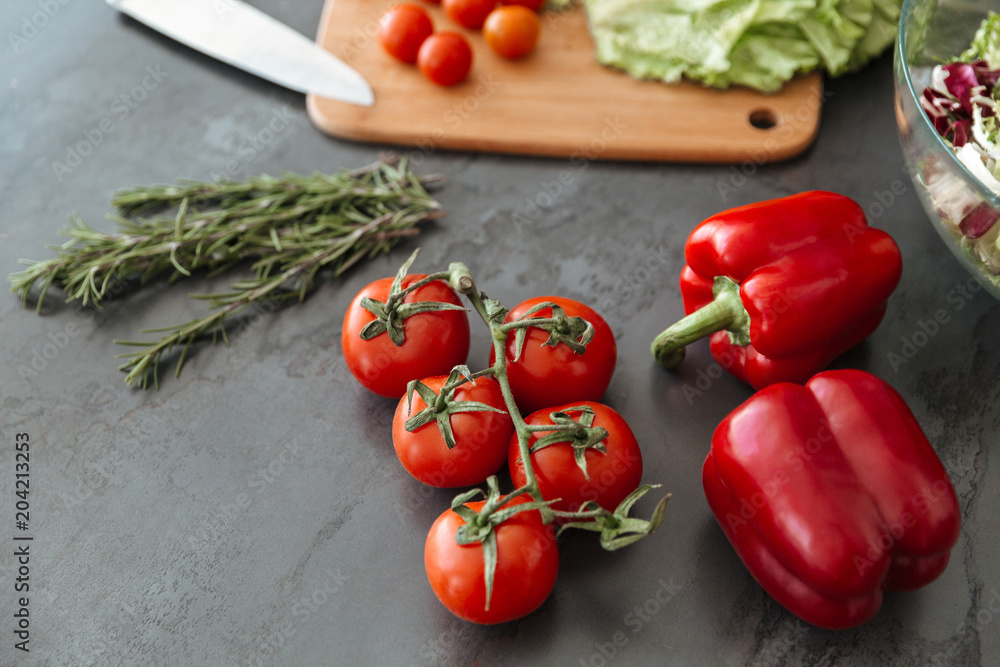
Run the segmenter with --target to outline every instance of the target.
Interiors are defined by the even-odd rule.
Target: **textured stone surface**
[[[398,466],[388,437],[393,403],[368,394],[349,379],[337,342],[343,309],[361,285],[394,271],[413,243],[322,286],[306,303],[255,323],[229,348],[203,349],[156,393],[127,389],[116,369],[114,340],[200,312],[185,294],[223,284],[204,281],[124,295],[97,315],[51,301],[40,318],[11,296],[0,298],[0,515],[5,517],[0,575],[0,664],[18,664],[12,640],[13,435],[28,431],[32,439],[31,658],[38,664],[415,664],[955,665],[1000,663],[1000,484],[991,459],[997,455],[1000,310],[987,294],[959,295],[969,279],[930,228],[903,170],[892,110],[891,58],[884,57],[858,75],[829,83],[819,139],[806,156],[777,165],[712,166],[590,163],[451,153],[419,155],[421,172],[442,172],[450,182],[439,196],[451,214],[425,231],[419,267],[427,271],[458,259],[470,265],[482,287],[509,305],[540,292],[581,298],[603,310],[618,336],[620,359],[606,400],[630,420],[645,453],[645,479],[675,494],[660,533],[618,554],[603,553],[589,535],[571,535],[561,547],[562,569],[552,598],[532,617],[499,627],[475,627],[455,619],[433,598],[422,569],[425,531],[454,493],[421,488]],[[906,270],[884,323],[871,339],[836,363],[865,369],[886,379],[906,397],[955,480],[964,515],[963,533],[945,575],[920,592],[888,595],[876,619],[855,631],[826,632],[803,625],[772,601],[749,576],[717,527],[701,491],[700,468],[716,423],[752,392],[729,376],[715,379],[698,396],[684,391],[713,369],[706,345],[695,345],[676,376],[660,371],[647,354],[651,337],[682,313],[676,281],[685,237],[695,223],[722,208],[818,187],[852,195],[902,246]],[[133,184],[358,166],[372,161],[380,148],[322,137],[308,122],[301,97],[204,58],[93,2],[48,3],[57,9],[33,32],[25,27],[47,3],[17,0],[0,7],[0,267],[9,274],[19,258],[43,258],[70,211],[100,225],[112,190]],[[313,34],[321,4],[272,0],[254,3],[304,33]],[[942,307],[951,318],[910,361],[894,368],[889,359]],[[103,126],[101,141],[68,173],[52,165]],[[37,375],[19,373],[50,338],[67,342]],[[485,366],[487,336],[476,327],[470,364]],[[268,142],[252,142],[276,115],[286,124]],[[546,189],[565,170],[569,184],[553,197]]]

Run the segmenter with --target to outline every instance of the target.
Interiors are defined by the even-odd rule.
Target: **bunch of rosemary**
[[[60,246],[50,246],[58,255],[45,261],[20,260],[29,267],[10,276],[11,288],[26,303],[37,284],[39,311],[50,288],[54,286],[66,293],[66,301],[99,307],[115,285],[124,281],[145,284],[160,278],[171,282],[200,273],[211,276],[248,261],[253,275],[233,283],[231,291],[190,296],[207,301],[213,310],[209,315],[186,323],[142,331],[164,334],[159,341],[115,341],[140,348],[137,352],[121,354],[126,384],[158,385],[158,367],[162,357],[179,348],[175,374],[179,375],[191,345],[202,340],[226,340],[227,324],[253,304],[293,298],[301,301],[314,286],[317,273],[327,266],[338,276],[360,260],[388,251],[400,237],[418,234],[417,223],[443,214],[440,205],[424,189],[437,177],[418,178],[401,159],[390,157],[363,168],[331,174],[263,176],[240,182],[182,182],[175,186],[140,187],[115,194],[112,201],[121,215],[109,217],[119,226],[114,233],[99,232],[75,216],[61,233],[70,239]]]

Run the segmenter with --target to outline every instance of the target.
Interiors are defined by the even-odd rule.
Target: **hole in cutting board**
[[[749,115],[749,121],[752,126],[758,129],[767,130],[774,128],[777,124],[777,118],[775,112],[769,109],[758,109],[753,111]]]

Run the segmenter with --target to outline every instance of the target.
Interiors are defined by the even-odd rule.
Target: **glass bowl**
[[[1000,198],[979,181],[955,155],[951,148],[937,132],[920,105],[919,97],[930,82],[933,67],[953,59],[967,49],[977,29],[989,10],[1000,11],[998,0],[905,0],[902,8],[894,62],[896,115],[906,166],[921,202],[936,229],[954,255],[996,298],[1000,299],[1000,219]],[[997,221],[984,232],[991,219]]]

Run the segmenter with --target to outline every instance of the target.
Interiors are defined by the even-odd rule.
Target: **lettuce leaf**
[[[977,31],[969,48],[959,57],[959,61],[970,62],[977,60],[984,60],[994,69],[1000,68],[1000,14],[990,12]]]
[[[685,77],[720,89],[739,84],[765,91],[775,91],[796,74],[822,67],[834,76],[857,69],[893,42],[902,0],[584,0],[599,62],[625,71],[634,76],[673,82]]]

